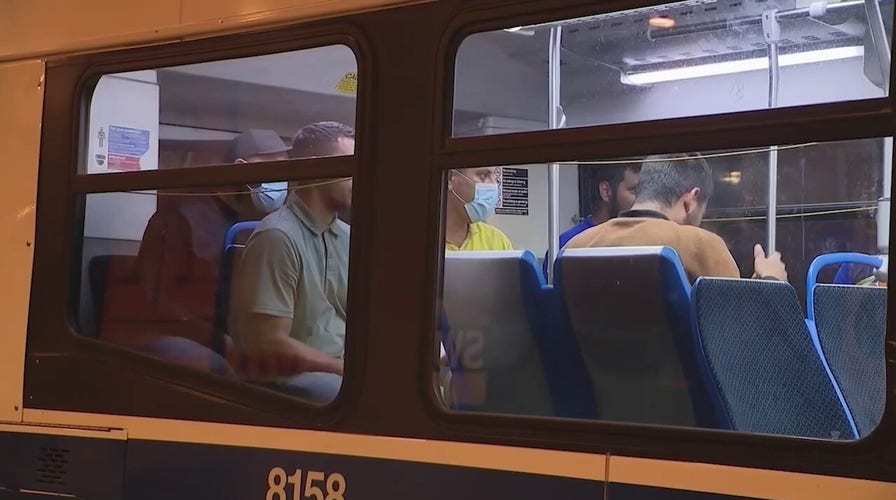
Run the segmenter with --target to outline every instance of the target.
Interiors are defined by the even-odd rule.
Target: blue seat
[[[233,244],[238,234],[242,232],[251,232],[255,230],[260,223],[260,221],[244,221],[233,224],[228,230],[225,237],[224,247],[225,249]]]
[[[226,351],[226,337],[228,330],[228,315],[234,263],[239,261],[236,257],[243,251],[244,245],[234,244],[237,235],[242,232],[254,231],[261,221],[244,221],[236,223],[229,228],[225,236],[224,246],[219,270],[218,283],[215,298],[215,310],[213,324],[212,348],[216,353],[224,355]]]
[[[526,251],[493,251],[489,252],[447,252],[445,262],[442,302],[443,320],[441,335],[451,370],[451,388],[448,399],[452,406],[460,410],[537,415],[552,415],[553,409],[542,364],[536,344],[536,337],[539,326],[539,295],[544,284],[533,253]]]
[[[816,346],[823,355],[849,409],[854,419],[859,436],[866,436],[879,424],[884,412],[886,396],[886,361],[885,357],[887,293],[885,288],[866,286],[851,286],[816,284],[818,273],[825,265],[841,263],[844,254],[828,254],[815,259],[810,267],[807,283],[807,294],[811,299],[809,303],[810,324]],[[847,254],[850,263],[860,263],[876,268],[882,264],[879,258],[859,254]],[[860,259],[865,262],[855,262]]]
[[[830,439],[855,439],[857,432],[839,392],[814,345],[795,291],[789,283],[765,280],[747,280],[712,278],[699,278],[692,292],[695,323],[710,371],[720,394],[723,409],[732,429],[749,432]]]
[[[874,269],[880,268],[883,263],[880,258],[866,254],[849,252],[837,252],[820,255],[811,262],[807,272],[806,285],[806,297],[807,303],[806,310],[808,321],[814,321],[815,309],[813,302],[815,297],[812,292],[816,286],[819,274],[823,268],[832,265],[856,264],[868,266]],[[838,280],[844,279],[838,270]]]
[[[713,387],[708,378],[701,352],[694,343],[689,299],[690,287],[676,252],[670,247],[613,247],[563,250],[555,262],[555,285],[568,317],[568,323],[580,347],[593,389],[599,418],[620,421],[689,426],[719,427],[717,404],[710,391]]]

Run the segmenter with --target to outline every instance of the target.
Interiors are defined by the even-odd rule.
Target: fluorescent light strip
[[[634,85],[644,85],[656,83],[705,77],[768,69],[769,61],[767,57],[705,64],[685,67],[629,74],[622,74],[621,79],[622,83]],[[828,61],[862,57],[864,53],[864,46],[849,46],[788,54],[779,56],[779,66],[783,67]]]

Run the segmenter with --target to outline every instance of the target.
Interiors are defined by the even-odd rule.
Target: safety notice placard
[[[150,130],[110,125],[108,136],[108,151],[107,155],[108,169],[123,171],[136,171],[141,170],[140,158],[149,150]]]
[[[524,216],[528,215],[529,203],[529,182],[528,169],[524,168],[517,168],[503,167],[496,170],[496,175],[499,188],[499,200],[495,212],[496,214],[507,215],[520,215]]]

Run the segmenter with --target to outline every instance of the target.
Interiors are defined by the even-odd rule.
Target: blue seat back
[[[795,291],[789,283],[765,280],[746,280],[711,278],[699,278],[692,293],[696,324],[711,373],[718,389],[732,429],[749,432],[830,439],[852,439],[856,437],[855,428],[832,380],[814,346]]]
[[[215,310],[213,324],[212,348],[216,353],[224,355],[226,350],[226,335],[229,330],[228,325],[229,309],[234,265],[239,260],[234,258],[244,250],[244,245],[234,243],[238,234],[245,232],[250,232],[256,229],[261,221],[242,221],[234,224],[229,228],[225,236],[223,252],[220,264],[218,280],[215,297]]]
[[[598,415],[601,419],[674,425],[718,427],[717,412],[707,391],[711,387],[700,365],[701,361],[692,336],[689,299],[690,287],[675,250],[667,247],[612,247],[608,248],[564,249],[555,261],[555,285],[565,307],[571,328],[584,358],[594,391]]]
[[[225,249],[235,243],[236,236],[242,232],[251,232],[255,230],[260,223],[260,221],[242,221],[231,226],[228,230],[225,237],[224,246]]]
[[[442,340],[448,356],[452,378],[449,398],[457,409],[491,412],[542,415],[552,415],[552,409],[543,366],[537,350],[535,338],[539,324],[539,295],[544,284],[533,253],[526,251],[492,251],[488,252],[450,252],[446,253],[442,301],[443,313]]]
[[[814,296],[814,323],[820,348],[851,412],[860,436],[869,434],[880,422],[884,412],[886,396],[886,363],[885,354],[887,293],[885,288],[861,286],[818,285],[810,291]]]
[[[811,263],[807,272],[806,285],[806,298],[807,302],[806,309],[807,317],[809,321],[814,321],[815,309],[813,302],[814,298],[813,291],[817,283],[818,277],[822,269],[827,266],[845,264],[857,264],[869,266],[876,269],[882,267],[882,260],[877,257],[865,254],[848,252],[835,252],[821,255],[815,258]]]

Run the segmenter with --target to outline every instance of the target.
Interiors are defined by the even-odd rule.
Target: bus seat
[[[814,321],[815,308],[813,303],[814,299],[813,291],[817,283],[818,277],[823,268],[831,265],[854,264],[864,265],[876,269],[880,268],[883,264],[882,259],[867,254],[848,252],[835,252],[818,256],[811,262],[807,272],[806,283],[806,311],[807,317],[810,322]],[[845,279],[838,270],[839,281]]]
[[[695,322],[712,376],[717,387],[732,429],[747,432],[830,439],[854,439],[857,434],[848,412],[819,354],[814,346],[795,291],[789,283],[776,281],[711,278],[698,278],[692,293]]]
[[[690,287],[676,252],[669,247],[608,247],[604,248],[563,249],[555,262],[555,284],[568,316],[568,323],[580,347],[594,390],[598,414],[601,419],[631,422],[691,426],[718,427],[717,415],[708,392],[710,386],[708,378],[701,375],[699,350],[694,347],[689,299]]]
[[[260,221],[243,221],[233,224],[228,230],[225,237],[224,246],[225,249],[234,244],[245,245],[246,242],[241,239],[238,242],[238,238],[241,233],[249,232],[250,233],[254,231],[260,223]]]
[[[537,346],[544,365],[549,389],[554,406],[554,415],[558,417],[588,419],[598,419],[594,388],[579,345],[572,331],[559,290],[555,287],[549,285],[542,288],[540,308],[542,325],[536,336]]]
[[[226,336],[229,331],[228,322],[231,297],[231,289],[236,268],[245,249],[245,245],[231,244],[225,248],[221,261],[221,266],[215,300],[214,331],[212,342],[212,347],[215,352],[223,355],[226,351]]]
[[[449,362],[451,377],[448,399],[455,408],[463,410],[536,415],[552,415],[552,409],[543,367],[535,342],[538,325],[538,295],[545,282],[530,251],[484,251],[480,252],[450,252],[446,253],[442,303],[443,311],[442,337]]]
[[[879,424],[883,415],[886,397],[886,362],[885,355],[887,292],[885,288],[860,286],[818,285],[809,292],[814,295],[814,332],[820,349],[854,419],[859,436],[867,435]]]

